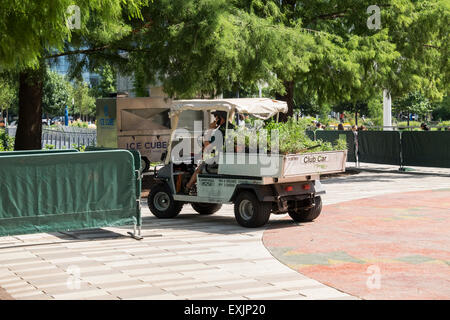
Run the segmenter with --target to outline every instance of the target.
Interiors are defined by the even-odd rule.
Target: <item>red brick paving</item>
[[[400,193],[350,201],[324,207],[321,215],[315,222],[289,225],[283,228],[270,228],[265,231],[263,238],[264,245],[276,258],[298,272],[349,294],[366,299],[450,299],[450,189],[441,190]],[[373,275],[379,270],[379,277]]]

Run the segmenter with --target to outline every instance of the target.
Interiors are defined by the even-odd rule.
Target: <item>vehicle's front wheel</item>
[[[320,196],[316,196],[314,200],[315,204],[313,207],[306,209],[300,208],[295,211],[292,211],[294,210],[288,212],[289,216],[295,221],[298,222],[308,222],[312,221],[317,218],[320,214],[322,209],[322,201]]]
[[[205,203],[191,203],[191,205],[195,211],[202,215],[209,215],[214,213],[221,209],[222,205],[223,204]]]
[[[180,212],[184,203],[177,201],[173,199],[172,193],[169,187],[165,184],[154,184],[151,188],[148,198],[148,205],[150,210],[156,217],[161,218],[173,218],[177,216]]]
[[[234,205],[234,209],[235,217],[237,221],[240,225],[245,227],[252,228],[260,227],[266,224],[269,219],[271,211],[271,203],[267,202],[260,202],[253,192],[245,191],[238,195],[235,201]]]

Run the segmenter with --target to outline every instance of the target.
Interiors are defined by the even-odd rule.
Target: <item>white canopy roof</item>
[[[258,118],[267,119],[275,115],[280,112],[285,113],[288,111],[287,103],[283,101],[280,101],[267,98],[230,98],[232,99],[202,100],[204,99],[190,100],[173,100],[170,115],[171,117],[179,115],[183,110],[220,110],[241,113],[252,115]]]

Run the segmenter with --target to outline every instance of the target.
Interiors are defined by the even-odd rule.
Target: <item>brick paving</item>
[[[177,219],[161,220],[152,217],[143,199],[143,240],[139,241],[126,237],[130,227],[98,229],[80,232],[49,233],[4,237],[0,238],[0,285],[13,299],[244,299],[357,299],[352,296],[293,270],[273,257],[261,241],[266,228],[246,229],[239,226],[234,220],[233,207],[228,204],[213,216],[200,216],[187,204]],[[323,181],[328,193],[323,198],[325,205],[382,194],[403,191],[428,190],[448,187],[450,175],[425,175],[366,172],[360,174],[330,179]],[[295,223],[280,216],[272,216],[267,227],[280,229],[292,227]],[[321,217],[313,224],[321,224]]]
[[[450,189],[391,194],[361,199],[325,206],[319,223],[303,223],[287,228],[266,230],[263,238],[265,245],[276,258],[298,272],[352,295],[366,299],[450,299]]]

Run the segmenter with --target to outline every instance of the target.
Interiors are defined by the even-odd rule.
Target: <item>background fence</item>
[[[358,131],[356,134],[351,131],[307,131],[307,135],[315,140],[320,139],[328,142],[335,143],[337,139],[345,137],[347,141],[348,153],[348,157],[347,161],[386,164],[402,166],[414,166],[437,167],[450,168],[450,131],[405,131],[401,132],[397,131]]]
[[[353,131],[341,131],[337,130],[327,131],[318,130],[305,132],[313,140],[319,139],[333,143],[338,139],[345,138],[347,142],[348,150],[348,156],[347,160],[350,162],[361,162],[385,164],[404,166],[415,166],[438,167],[450,168],[450,131],[358,131],[356,135]],[[73,127],[66,127],[62,126],[55,129],[43,128],[42,141],[42,149],[47,145],[53,145],[55,149],[69,149],[82,146],[91,147],[96,145],[96,130],[92,129]],[[7,128],[9,135],[15,136],[16,128]]]
[[[43,127],[42,132],[42,148],[45,148],[46,145],[53,145],[55,149],[69,149],[74,147],[87,146],[96,146],[96,137],[97,139],[96,129],[83,128],[66,126],[61,126],[59,127],[53,127],[49,128]],[[17,128],[15,127],[8,127],[7,132],[9,136],[15,137]]]

